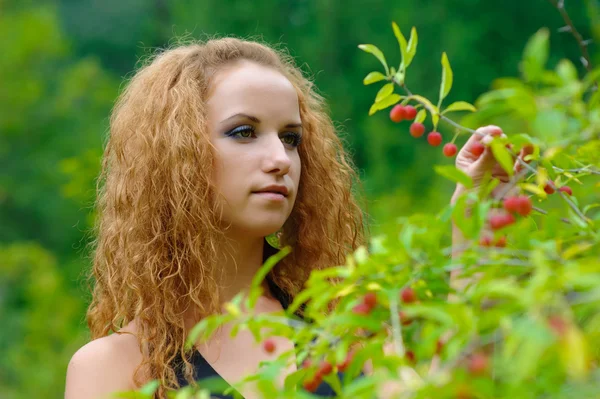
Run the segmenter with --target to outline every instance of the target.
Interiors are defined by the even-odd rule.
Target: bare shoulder
[[[66,381],[65,399],[100,399],[109,398],[114,392],[135,389],[133,378],[134,372],[143,359],[140,351],[137,337],[135,323],[132,322],[117,333],[91,341],[76,352],[71,359],[68,366]]]

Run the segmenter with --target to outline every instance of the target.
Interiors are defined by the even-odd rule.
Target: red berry
[[[446,143],[443,148],[443,152],[446,157],[453,157],[457,152],[457,147],[455,144],[451,143]]]
[[[404,116],[406,120],[412,120],[416,117],[417,113],[417,112],[416,108],[410,105],[408,105],[404,107]]]
[[[489,236],[485,236],[481,238],[479,243],[480,245],[481,246],[488,247],[492,245],[492,238]]]
[[[415,353],[411,350],[407,350],[405,353],[406,357],[411,363],[415,363],[416,362],[416,358]]]
[[[559,316],[555,315],[553,315],[548,319],[548,323],[551,329],[555,332],[557,336],[562,337],[566,332],[567,328],[567,324],[564,319]]]
[[[563,186],[559,188],[559,191],[564,192],[564,193],[570,195],[568,196],[572,196],[572,189],[568,186]]]
[[[376,293],[372,292],[370,292],[366,294],[363,299],[363,303],[369,307],[371,309],[375,307],[377,303],[377,297]]]
[[[322,381],[318,376],[313,377],[315,378],[305,381],[303,384],[304,389],[309,392],[315,392],[318,388],[320,385]]]
[[[321,376],[325,376],[331,373],[333,369],[333,368],[332,364],[327,361],[323,361],[320,366],[319,371],[318,369],[317,374]]]
[[[345,360],[340,364],[337,365],[338,369],[340,372],[344,372],[348,367],[351,363],[353,359],[354,353],[353,351],[349,351],[346,356]]]
[[[498,238],[495,243],[495,246],[499,248],[503,248],[506,247],[507,241],[506,236],[502,236]]]
[[[409,130],[410,130],[411,137],[412,136],[416,138],[420,137],[424,134],[425,130],[425,126],[421,123],[419,122],[415,122],[413,123],[412,123]]]
[[[511,197],[507,197],[503,202],[503,206],[506,211],[511,213],[515,213],[518,211],[519,207],[519,197],[513,196]]]
[[[433,131],[435,132],[430,132],[427,137],[427,140],[430,145],[435,146],[439,146],[442,142],[442,138],[441,133]]]
[[[492,128],[490,135],[494,137],[498,137],[502,135],[503,132],[502,129],[501,129],[497,127]]]
[[[405,111],[404,106],[400,105],[402,104],[398,104],[394,106],[390,112],[390,118],[392,121],[397,123],[402,121],[405,117]]]
[[[547,184],[545,185],[544,190],[547,194],[552,194],[556,191],[555,190],[550,184],[554,185],[554,182],[550,180],[549,180]]]
[[[518,213],[522,216],[527,216],[532,210],[533,205],[530,198],[524,195],[523,196],[519,196],[517,199],[517,213]]]
[[[271,353],[275,352],[276,348],[276,345],[274,340],[269,338],[270,339],[265,340],[263,344],[263,348],[267,353]]]
[[[514,223],[515,221],[515,217],[510,214],[503,214],[501,215],[493,215],[489,220],[491,228],[494,230],[497,230],[507,226]]]
[[[407,287],[402,290],[401,294],[401,298],[404,303],[411,303],[415,301],[416,299],[416,294],[413,288]]]
[[[444,346],[444,342],[442,340],[438,339],[436,342],[436,349],[435,353],[439,355],[442,351]]]
[[[304,360],[302,364],[302,368],[310,368],[312,365],[312,361],[308,358]]]
[[[413,319],[409,318],[406,314],[405,312],[401,311],[399,313],[399,317],[401,322],[403,326],[407,326],[411,324],[413,321]]]
[[[488,358],[484,354],[476,353],[471,357],[469,361],[468,368],[469,372],[474,375],[483,375],[487,371],[489,364]]]
[[[473,143],[470,149],[471,153],[477,157],[479,157],[485,150],[485,146],[480,142],[477,141]]]
[[[456,393],[456,399],[472,399],[475,397],[471,395],[471,392],[468,386],[464,385],[460,387],[459,387]]]
[[[360,303],[353,307],[353,313],[359,315],[368,315],[371,311],[371,307],[370,307],[364,303]]]

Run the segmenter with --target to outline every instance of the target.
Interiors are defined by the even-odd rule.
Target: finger
[[[497,162],[489,145],[496,137],[506,137],[506,136],[499,127],[494,125],[490,125],[479,129],[475,132],[481,133],[483,135],[479,135],[480,141],[485,147],[484,151],[481,155],[478,160],[474,162],[473,167],[478,170],[488,170],[494,167]]]
[[[527,145],[523,147],[519,153],[517,161],[515,162],[514,169],[516,173],[519,173],[524,167],[519,160],[519,159],[524,161],[525,162],[530,164],[531,160],[525,160],[525,156],[533,154],[535,148],[531,145]]]
[[[457,159],[462,156],[466,157],[466,158],[471,160],[475,160],[479,158],[483,155],[482,151],[482,144],[484,147],[489,143],[489,139],[486,139],[486,137],[490,136],[490,138],[502,134],[502,130],[498,126],[492,125],[488,125],[490,126],[481,127],[476,130],[469,138],[462,148]],[[485,147],[483,150],[485,153]]]

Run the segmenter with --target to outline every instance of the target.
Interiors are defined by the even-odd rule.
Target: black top
[[[194,350],[190,360],[194,369],[194,379],[200,382],[206,379],[215,379],[215,377],[220,378],[218,373],[202,355],[198,350]],[[283,308],[286,309],[291,302],[290,297],[277,286],[267,277],[267,281],[274,297],[281,302]],[[323,382],[314,393],[321,397],[335,397],[335,392],[327,383]],[[179,384],[183,387],[188,385],[188,383],[185,379],[181,368],[177,368],[177,376]],[[233,399],[233,396],[215,393],[211,393],[211,398]],[[339,373],[340,378],[343,378],[343,373]]]

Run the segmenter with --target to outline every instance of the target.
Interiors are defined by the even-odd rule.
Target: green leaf
[[[475,107],[471,104],[467,102],[463,101],[458,101],[449,105],[442,113],[442,115],[443,115],[449,112],[460,111],[468,111],[475,112],[477,111]]]
[[[589,72],[584,78],[582,82],[582,87],[583,91],[585,91],[595,83],[597,83],[600,78],[600,67]]]
[[[513,162],[512,157],[506,148],[503,142],[497,140],[493,140],[490,145],[495,158],[501,166],[507,173],[509,176],[513,176],[514,173],[513,168]]]
[[[434,168],[435,172],[442,176],[443,176],[451,180],[451,181],[459,183],[463,185],[467,188],[473,188],[473,182],[470,176],[465,173],[459,169],[452,165],[443,165],[445,166],[435,165]]]
[[[401,66],[398,71],[402,71],[405,69],[406,65],[406,61],[408,57],[407,53],[407,49],[408,45],[406,40],[397,24],[394,21],[392,24],[394,34],[399,44],[401,56],[402,58]]]
[[[467,217],[467,211],[468,207],[472,207],[471,201],[468,195],[461,195],[457,200],[452,211],[452,219],[457,227],[458,227],[465,237],[466,238],[473,238],[476,233],[476,228],[477,224],[473,217]]]
[[[540,78],[548,59],[549,53],[549,30],[546,28],[542,28],[535,33],[528,41],[524,49],[523,58],[521,65],[521,71],[525,78],[530,81],[535,81]]]
[[[380,101],[388,96],[393,93],[394,88],[394,84],[393,83],[389,83],[385,85],[384,85],[378,92],[376,96],[375,103],[380,102]]]
[[[406,59],[403,58],[404,66],[404,68],[408,68],[408,67],[411,63],[416,53],[418,42],[418,37],[417,32],[415,27],[411,28],[411,33],[406,50]]]
[[[152,380],[143,386],[143,387],[138,391],[144,395],[148,395],[149,396],[154,394],[159,387],[160,383],[158,380]]]
[[[453,82],[453,73],[446,53],[444,52],[442,55],[441,64],[442,62],[442,80],[440,90],[440,96],[438,106],[440,106],[443,100],[451,90]]]
[[[386,79],[385,75],[384,75],[380,72],[375,71],[371,72],[364,78],[363,83],[364,85],[368,85]]]
[[[415,118],[414,122],[421,123],[426,119],[426,117],[427,113],[425,109],[420,109]]]
[[[559,77],[566,83],[570,83],[578,80],[578,74],[576,68],[570,60],[566,59],[562,59],[556,67],[556,72]]]
[[[369,116],[373,115],[376,112],[383,109],[395,104],[400,101],[403,97],[398,94],[391,94],[383,99],[379,102],[374,103],[371,107],[369,111]]]
[[[359,44],[358,48],[368,53],[372,54],[381,62],[385,69],[386,75],[389,75],[389,68],[387,64],[386,60],[382,52],[375,46],[371,44]]]
[[[257,272],[253,278],[249,295],[249,307],[254,308],[256,302],[262,293],[261,284],[271,270],[277,263],[291,252],[291,247],[286,246],[277,253],[268,258],[261,268]]]

